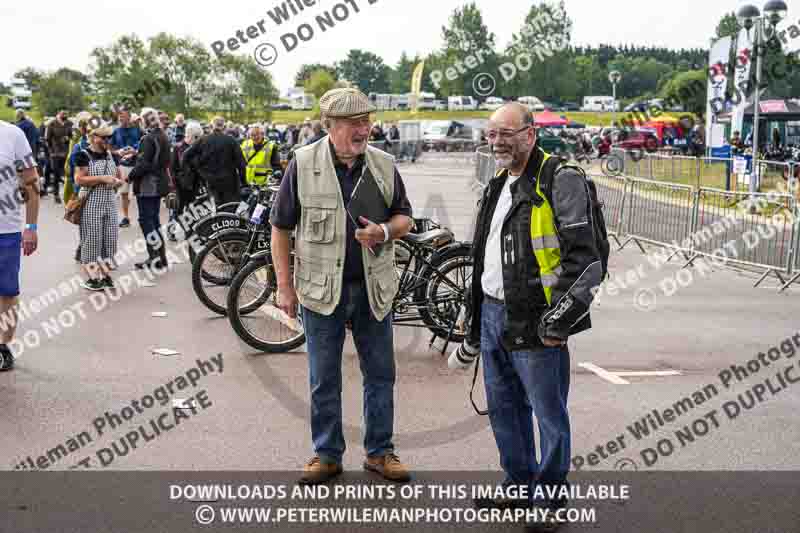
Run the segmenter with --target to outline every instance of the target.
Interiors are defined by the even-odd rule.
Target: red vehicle
[[[626,150],[644,150],[648,152],[655,152],[659,146],[659,141],[656,135],[649,131],[636,130],[638,131],[627,132],[627,135],[623,134],[624,138],[617,142],[616,147]]]

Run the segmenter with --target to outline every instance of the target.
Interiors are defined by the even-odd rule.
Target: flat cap
[[[336,88],[325,93],[320,99],[320,109],[322,117],[335,118],[343,118],[359,116],[375,112],[376,108],[370,104],[368,97],[363,93],[357,89],[351,88]]]

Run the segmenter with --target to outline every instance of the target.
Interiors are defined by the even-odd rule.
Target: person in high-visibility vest
[[[270,176],[274,172],[283,170],[280,163],[280,155],[276,143],[266,140],[264,136],[264,128],[260,125],[253,125],[250,130],[250,138],[242,143],[241,146],[244,158],[247,163],[246,172],[246,181],[248,185],[255,185],[262,186],[266,184]]]
[[[465,339],[447,361],[450,367],[466,367],[481,357],[491,427],[508,482],[529,487],[528,496],[541,508],[563,508],[567,500],[560,495],[531,496],[537,487],[564,487],[570,466],[571,433],[567,403],[570,380],[570,356],[567,342],[570,337],[591,327],[589,312],[596,290],[603,278],[603,260],[597,243],[590,188],[584,175],[577,168],[562,165],[560,159],[547,154],[538,146],[534,118],[525,106],[514,102],[501,107],[491,116],[485,133],[499,170],[484,190],[479,205],[473,240],[473,267],[467,306]],[[479,507],[504,507],[509,502],[489,497],[475,502]],[[537,461],[533,421],[534,411],[538,422],[541,459]]]

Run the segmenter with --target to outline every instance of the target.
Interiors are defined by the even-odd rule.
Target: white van
[[[448,96],[448,111],[456,111],[477,110],[477,103],[472,97],[468,96],[457,95],[455,96]]]
[[[613,96],[584,96],[582,111],[595,112],[607,112],[615,111],[615,102]]]
[[[30,89],[29,89],[25,80],[18,78],[11,79],[11,93],[9,101],[12,108],[30,110],[31,108],[31,101],[32,93]]]
[[[417,109],[420,110],[436,110],[436,95],[433,93],[425,92],[421,92],[419,95]],[[410,92],[409,97],[413,94]]]

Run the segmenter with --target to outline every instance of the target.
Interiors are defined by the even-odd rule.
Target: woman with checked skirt
[[[117,251],[118,231],[118,210],[116,190],[124,183],[115,161],[109,149],[109,140],[113,132],[112,128],[106,125],[101,125],[90,130],[88,134],[90,146],[76,155],[75,160],[76,171],[75,182],[81,187],[79,195],[87,197],[82,212],[80,227],[81,242],[80,261],[87,275],[87,279],[83,285],[87,290],[98,291],[115,288],[109,273],[114,257]]]

